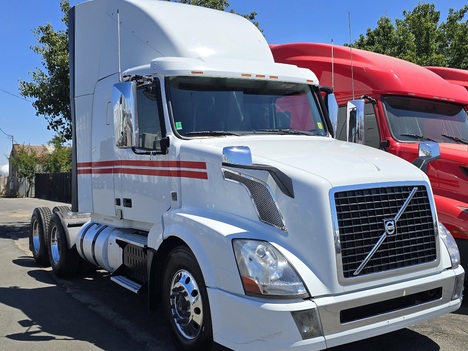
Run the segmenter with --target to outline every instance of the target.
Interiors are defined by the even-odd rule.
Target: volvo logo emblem
[[[384,223],[385,232],[387,236],[391,236],[396,235],[396,224],[395,220],[391,219],[386,219],[385,218]]]

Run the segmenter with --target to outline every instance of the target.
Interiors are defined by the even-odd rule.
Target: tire
[[[52,210],[52,212],[59,212],[64,213],[72,211],[70,210],[72,209],[68,206],[55,206]]]
[[[31,219],[30,227],[29,240],[29,246],[32,253],[33,257],[37,264],[43,267],[49,267],[50,265],[48,251],[46,243],[46,238],[48,231],[49,223],[52,213],[50,209],[46,207],[40,207],[34,209]]]
[[[71,249],[68,248],[68,241],[65,231],[65,229],[62,224],[60,212],[54,212],[51,217],[47,239],[47,244],[50,260],[50,264],[54,272],[58,277],[65,278],[77,275],[81,259],[75,247]]]
[[[213,336],[210,309],[206,287],[201,270],[193,254],[188,248],[181,246],[172,250],[168,256],[166,262],[162,286],[162,308],[172,337],[176,345],[178,350],[191,351],[202,351],[211,350],[213,343]]]

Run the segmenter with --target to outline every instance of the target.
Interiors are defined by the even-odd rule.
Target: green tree
[[[368,28],[365,35],[361,35],[351,46],[357,48],[368,50],[404,59],[420,65],[443,66],[468,69],[468,43],[466,39],[468,35],[468,21],[464,19],[468,9],[468,4],[458,11],[451,9],[445,22],[440,22],[440,11],[436,11],[435,5],[424,3],[418,5],[411,11],[403,11],[403,19],[396,19],[394,25],[388,17],[381,17],[377,23],[377,27],[373,29]]]
[[[36,53],[42,56],[42,64],[45,70],[38,68],[31,72],[32,76],[32,81],[28,82],[21,80],[19,88],[21,95],[35,99],[33,106],[35,107],[37,116],[44,115],[48,122],[48,129],[54,130],[62,138],[66,140],[70,140],[72,136],[69,89],[69,68],[68,45],[68,30],[61,30],[55,31],[51,24],[47,23],[46,25],[40,26],[33,31],[39,44],[30,47]],[[70,8],[69,0],[61,0],[60,5],[63,15],[62,21],[68,28],[68,17],[67,13]]]
[[[392,56],[395,54],[395,48],[397,40],[395,29],[389,17],[381,17],[377,23],[377,27],[372,31],[369,27],[367,30],[366,35],[361,34],[358,39],[353,46],[357,48],[366,48],[366,50],[380,53]]]
[[[9,159],[9,162],[14,166],[15,172],[12,176],[14,176],[18,179],[25,178],[28,182],[28,187],[27,191],[26,196],[29,196],[30,190],[34,186],[35,178],[35,173],[39,170],[40,166],[44,163],[44,159],[37,154],[36,150],[29,147],[22,145],[16,145],[15,151]]]
[[[56,173],[67,172],[71,171],[72,165],[72,148],[69,146],[63,146],[62,140],[59,136],[55,136],[48,144],[53,147],[53,150],[45,162],[44,166],[44,170],[49,173]]]
[[[446,60],[446,66],[460,68],[468,69],[468,20],[464,20],[468,11],[468,5],[465,5],[463,8],[457,11],[450,9],[447,19],[443,24],[442,22],[439,28],[440,32],[440,47],[438,48],[443,54]]]

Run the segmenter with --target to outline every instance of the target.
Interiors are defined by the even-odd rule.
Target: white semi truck
[[[324,102],[316,76],[309,70],[274,62],[267,42],[255,26],[240,16],[193,6],[153,0],[92,0],[76,5],[69,14],[71,102],[74,133],[73,212],[65,208],[36,208],[31,219],[31,249],[38,264],[51,265],[56,275],[63,277],[78,274],[81,266],[91,264],[111,273],[111,280],[136,293],[148,293],[150,309],[160,305],[178,350],[209,350],[216,347],[234,350],[319,350],[392,331],[456,310],[461,305],[464,274],[453,238],[438,221],[431,187],[425,174],[415,166],[392,155],[360,145],[338,141],[333,138],[336,115]],[[427,144],[420,149],[426,152],[420,162],[438,156]]]

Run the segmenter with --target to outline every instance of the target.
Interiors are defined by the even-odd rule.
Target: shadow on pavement
[[[32,257],[30,256],[22,256],[12,261],[15,264],[22,267],[32,268],[36,268],[38,267],[36,263]]]
[[[414,351],[440,351],[440,346],[435,342],[427,337],[409,329],[403,329],[391,333],[360,341],[328,349],[331,351],[359,351],[368,350],[391,351],[397,350]]]
[[[16,240],[23,238],[28,238],[29,232],[29,223],[15,223],[13,224],[6,224],[0,225],[0,237]]]
[[[0,302],[22,310],[29,318],[18,324],[31,325],[24,332],[17,335],[5,335],[9,338],[19,341],[46,341],[50,334],[61,336],[50,340],[80,340],[92,343],[104,350],[161,350],[170,351],[174,350],[172,343],[168,337],[166,324],[162,314],[157,311],[149,314],[146,294],[137,295],[112,282],[109,277],[110,273],[103,270],[88,270],[77,276],[67,279],[63,279],[56,277],[50,268],[38,268],[33,258],[25,255],[12,260],[13,264],[27,269],[26,274],[35,280],[45,284],[51,284],[45,289],[37,289],[33,290],[19,289],[10,292],[17,297],[4,298],[9,291],[3,291],[0,287]],[[116,341],[114,346],[109,346],[109,339],[116,338],[110,336],[109,330],[113,330],[120,339],[126,339],[124,343]],[[84,316],[79,316],[80,310],[82,315],[91,314],[97,320],[94,324]],[[55,301],[68,300],[68,305],[59,304],[55,305]],[[63,320],[64,316],[72,316],[73,324],[68,325],[69,319]],[[92,328],[92,333],[75,330]],[[43,301],[39,303],[31,304],[27,300]],[[49,304],[53,304],[52,309],[46,308]],[[38,311],[41,304],[43,312]],[[63,295],[55,298],[54,294]],[[100,337],[108,333],[108,337]],[[58,324],[55,320],[62,320]],[[102,329],[103,324],[107,329]]]
[[[9,334],[5,333],[4,337],[11,340],[24,342],[43,341],[55,341],[78,340],[84,341],[103,349],[122,350],[134,348],[136,343],[128,341],[121,337],[116,340],[99,328],[92,327],[103,323],[100,317],[80,307],[70,299],[63,296],[63,292],[55,286],[50,286],[32,289],[26,288],[13,287],[0,287],[0,301],[4,304],[19,310],[27,317],[18,321],[19,327],[13,329],[21,331]],[[42,281],[48,273],[38,271],[38,278]]]

